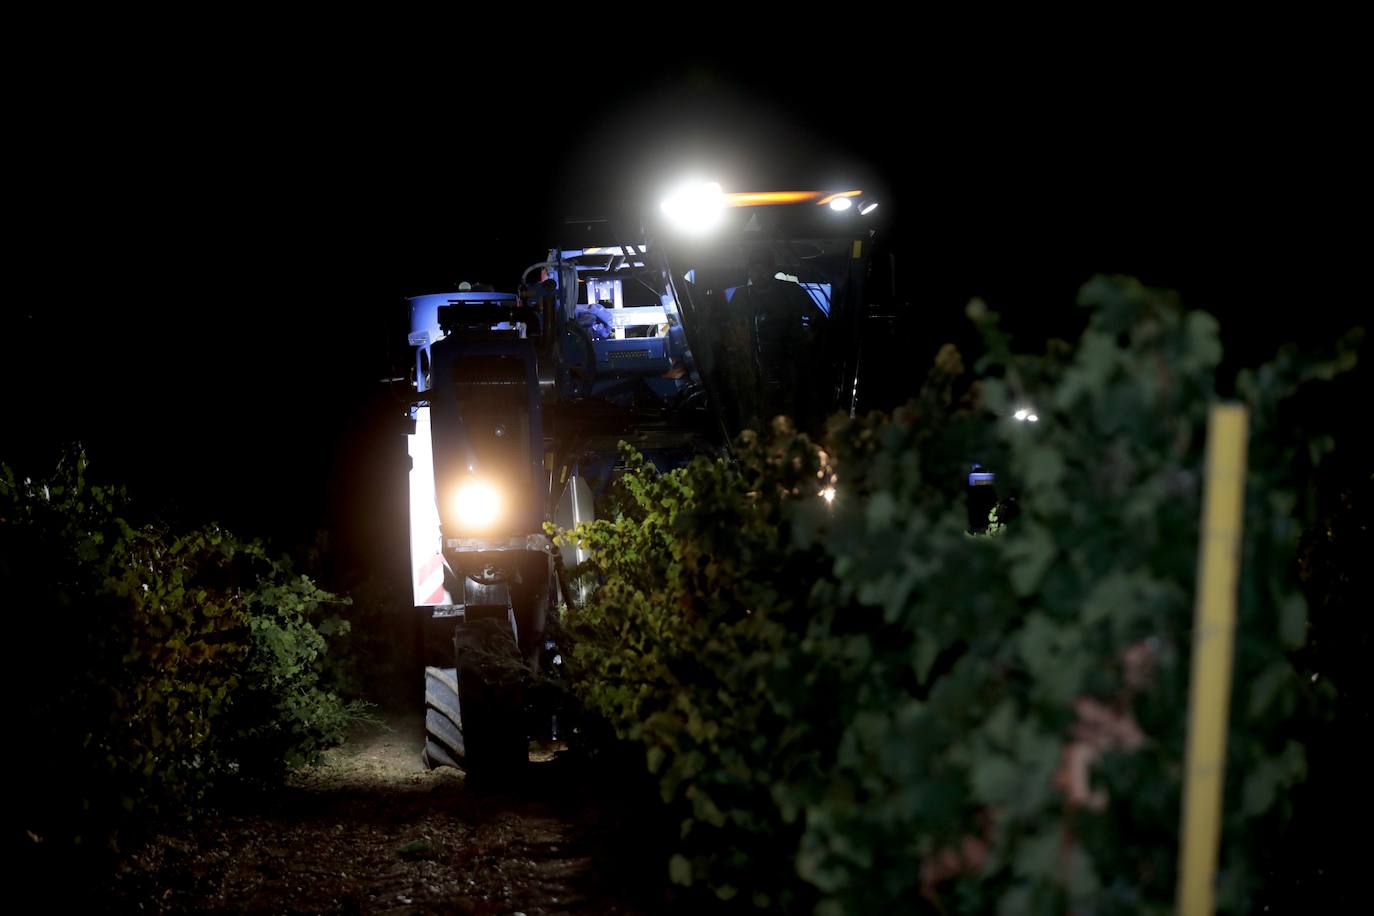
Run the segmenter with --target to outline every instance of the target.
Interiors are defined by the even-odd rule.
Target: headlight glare
[[[460,485],[455,498],[457,519],[464,529],[486,529],[497,521],[500,515],[502,501],[499,491],[490,483],[479,480],[470,480]]]

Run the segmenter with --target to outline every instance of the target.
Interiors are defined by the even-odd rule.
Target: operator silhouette
[[[752,250],[747,263],[748,283],[735,291],[731,301],[731,312],[746,324],[748,338],[748,354],[752,379],[744,381],[753,390],[746,403],[752,409],[756,404],[759,415],[751,419],[769,422],[780,413],[794,417],[807,380],[813,340],[825,317],[810,296],[799,284],[776,278],[777,267],[772,251],[764,246]]]

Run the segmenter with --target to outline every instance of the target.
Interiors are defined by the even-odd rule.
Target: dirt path
[[[419,755],[421,724],[417,716],[362,729],[346,746],[329,752],[321,765],[296,774],[285,792],[254,809],[206,821],[179,833],[160,835],[121,869],[111,902],[120,910],[159,912],[547,914],[564,913],[632,914],[659,910],[666,902],[661,882],[644,877],[662,874],[663,865],[634,840],[629,804],[604,787],[590,788],[559,761],[534,764],[530,792],[476,792],[456,769],[424,770]]]

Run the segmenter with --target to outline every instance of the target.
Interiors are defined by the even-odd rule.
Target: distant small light
[[[819,495],[828,503],[833,503],[836,493],[835,489],[832,487],[827,487],[821,491]]]
[[[1014,419],[1018,421],[1025,421],[1030,414],[1029,410],[1025,408],[1020,408],[1014,414]]]
[[[860,209],[860,215],[867,215],[878,207],[878,203],[874,200],[863,205]]]
[[[1316,683],[1319,677],[1319,673],[1314,673],[1311,678],[1312,683]]]
[[[1038,415],[1032,413],[1027,416],[1026,420],[1033,423],[1038,421]]]
[[[837,212],[841,212],[849,209],[852,205],[852,201],[847,197],[837,197],[830,201],[829,205],[831,209]]]

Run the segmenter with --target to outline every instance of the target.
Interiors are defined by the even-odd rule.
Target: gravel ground
[[[408,716],[360,729],[347,744],[328,753],[320,765],[297,772],[282,793],[177,831],[161,833],[123,863],[106,900],[116,911],[149,912],[552,914],[559,913],[637,914],[673,908],[665,883],[663,862],[648,843],[637,841],[634,801],[554,753],[532,754],[530,785],[519,790],[475,791],[457,769],[425,770],[419,758],[421,720]]]

